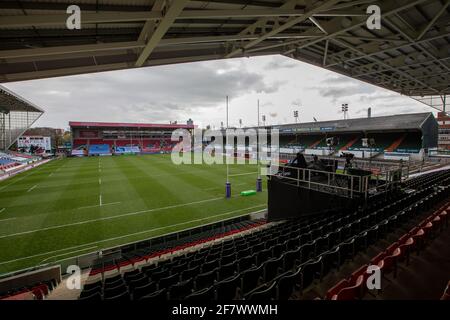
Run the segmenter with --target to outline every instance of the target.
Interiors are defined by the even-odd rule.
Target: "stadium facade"
[[[4,87],[0,85],[0,150],[8,150],[17,140],[35,121],[41,117],[44,112],[42,109]]]

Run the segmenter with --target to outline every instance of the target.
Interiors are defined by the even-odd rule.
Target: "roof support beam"
[[[298,24],[305,21],[311,17],[315,14],[328,9],[335,3],[339,2],[339,0],[329,0],[317,6],[310,8],[306,10],[304,15],[300,17],[288,19],[286,23],[276,26],[270,31],[261,35],[258,39],[253,40],[246,44],[241,48],[236,49],[226,55],[227,59],[233,57],[256,45],[272,36],[277,34]]]
[[[338,35],[352,30],[365,24],[366,24],[367,18],[365,17],[363,18],[355,18],[353,22],[348,26],[342,28],[343,21],[339,18],[332,19],[329,23],[330,27],[329,30],[337,30],[323,37],[306,43],[301,45],[294,49],[288,50],[282,54],[288,55],[298,50],[303,49],[309,46],[325,40],[334,38]],[[381,0],[372,4],[377,5],[381,8],[382,18],[395,14],[403,10],[411,7],[426,1],[428,0],[413,0],[415,1],[407,0],[390,1],[386,1]],[[289,44],[295,44],[295,42]]]
[[[393,46],[386,48],[381,49],[379,46],[374,46],[373,43],[367,43],[354,47],[364,52],[364,55],[356,55],[349,57],[345,56],[352,50],[348,49],[344,50],[336,54],[330,56],[329,59],[332,62],[326,66],[329,67],[348,62],[354,61],[371,56],[408,47],[412,44],[407,40],[408,42],[404,44]],[[444,38],[450,36],[450,32],[449,32],[443,28],[439,33],[431,37],[414,42],[414,44],[419,44],[427,42],[438,39]]]
[[[429,24],[425,26],[416,38],[416,41],[421,39],[436,22],[447,9],[447,8],[450,4],[450,0],[447,0],[446,2],[439,11],[432,19],[429,23]]]
[[[305,15],[305,11],[296,9],[282,9],[255,9],[233,10],[190,10],[182,12],[176,19],[203,19],[226,18],[264,18],[287,17],[300,17]],[[156,21],[163,18],[163,11],[165,0],[157,0],[154,5],[151,11],[135,12],[120,12],[86,13],[82,13],[81,24],[108,23],[115,23],[152,21]],[[40,26],[65,25],[68,15],[66,14],[47,14],[43,15],[26,15],[0,16],[0,28],[10,28]],[[350,10],[331,10],[314,14],[319,17],[360,16],[364,14],[359,11]]]
[[[172,25],[175,20],[183,10],[189,0],[177,0],[173,1],[169,8],[167,6],[167,11],[164,17],[160,22],[151,36],[136,62],[136,66],[139,67],[143,65],[163,37]]]
[[[413,81],[433,91],[437,91],[437,90],[433,88],[428,86],[428,84],[416,79],[407,73],[403,71],[399,70],[394,67],[392,67],[381,60],[375,57],[370,57],[370,59],[385,67],[390,70],[403,76],[409,78]],[[332,40],[336,42],[355,51],[356,52],[361,53],[359,50],[347,44],[340,40],[334,39]]]

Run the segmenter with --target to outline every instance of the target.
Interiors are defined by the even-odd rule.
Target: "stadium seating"
[[[26,287],[15,289],[17,290],[11,290],[7,292],[0,293],[0,300],[43,300],[57,285],[57,280],[53,280],[49,281],[36,283]]]
[[[422,147],[421,144],[421,138],[420,134],[409,133],[406,136],[402,141],[398,147],[394,150],[395,152],[404,153],[418,153]]]
[[[0,172],[2,171],[6,171],[18,166],[22,163],[20,163],[21,160],[27,162],[27,158],[19,157],[14,154],[13,155],[5,153],[0,153]]]
[[[394,141],[398,139],[401,135],[402,134],[394,133],[373,133],[367,135],[367,138],[371,139],[371,138],[375,140],[375,147],[373,148],[363,147],[362,143],[362,139],[358,139],[348,150],[353,151],[351,150],[358,151],[363,151],[361,150],[369,151],[369,150],[377,152],[382,152],[395,142]]]
[[[267,224],[264,229],[250,229],[244,233],[237,232],[236,236],[212,243],[194,251],[184,250],[165,260],[148,258],[161,256],[161,252],[177,252],[172,249],[139,253],[135,252],[126,258],[132,261],[146,260],[127,272],[113,274],[117,279],[109,280],[110,275],[104,265],[99,271],[93,271],[90,275],[101,274],[97,281],[84,287],[82,297],[94,286],[105,300],[105,288],[109,286],[110,281],[120,281],[120,292],[114,291],[115,297],[128,294],[127,299],[141,299],[145,293],[145,297],[162,299],[222,299],[229,298],[254,300],[267,299],[288,299],[297,293],[307,291],[324,277],[330,270],[337,269],[347,260],[352,260],[358,251],[365,251],[371,241],[383,238],[398,226],[426,211],[434,204],[446,199],[450,193],[450,189],[448,185],[438,189],[433,188],[436,183],[442,184],[450,179],[450,171],[443,171],[419,178],[432,184],[409,193],[389,193],[386,199],[374,199],[367,209],[354,212],[330,212],[308,219]],[[423,237],[413,229],[410,237],[404,237],[397,247],[389,247],[383,256],[376,257],[386,276],[390,274],[395,275],[395,263],[408,259],[406,252],[412,245],[410,238]],[[332,299],[360,299],[364,294],[361,284],[364,280],[363,269],[354,274],[330,294]],[[437,231],[438,222],[433,222],[434,218],[423,222],[419,228],[428,228],[423,236],[424,242]],[[128,279],[136,277],[147,285],[145,292],[136,292],[136,286]],[[440,227],[444,225],[446,213],[439,220]],[[186,244],[178,244],[178,248],[188,248]],[[118,269],[117,264],[112,268]]]
[[[435,232],[441,231],[445,227],[449,227],[444,223],[448,218],[447,210],[450,209],[450,202],[447,202],[422,221],[415,227],[399,238],[399,240],[393,243],[382,252],[371,259],[370,264],[379,267],[382,277],[386,277],[391,274],[395,280],[398,271],[397,264],[402,263],[409,264],[409,255],[415,251],[418,255],[422,244],[426,243],[426,239],[430,239],[435,236]],[[365,286],[361,286],[361,280],[364,284],[369,275],[366,271],[369,265],[363,265],[357,270],[347,279],[343,279],[333,287],[329,289],[326,295],[326,299],[331,300],[345,300],[362,299],[366,293]],[[442,200],[447,197],[441,197],[435,194],[436,200]]]

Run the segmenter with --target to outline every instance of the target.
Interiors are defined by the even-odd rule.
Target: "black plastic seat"
[[[79,300],[84,301],[100,301],[102,300],[102,296],[100,292],[99,291],[95,291],[97,292],[94,292],[89,295],[84,295],[80,296]]]
[[[200,273],[200,266],[198,265],[194,267],[183,271],[181,275],[181,279],[182,281],[190,279],[194,277]]]
[[[225,256],[222,256],[220,260],[220,265],[226,265],[235,261],[236,259],[236,254],[233,253]]]
[[[257,255],[255,252],[255,254],[245,257],[242,258],[238,260],[239,270],[239,272],[242,272],[251,268],[256,265],[257,261]]]
[[[144,286],[150,282],[150,280],[144,275],[143,274],[141,278],[132,278],[132,280],[128,281],[127,284],[130,290],[133,291],[135,287],[140,287]]]
[[[271,248],[270,248],[263,250],[258,253],[257,256],[257,264],[260,265],[271,258],[272,256],[272,252]]]
[[[192,278],[191,279],[181,282],[171,286],[169,293],[169,299],[172,300],[182,300],[187,296],[192,293],[193,286],[194,282]]]
[[[124,283],[121,283],[114,287],[105,288],[104,291],[104,299],[113,297],[121,295],[124,292],[128,292],[128,290]]]
[[[235,275],[238,271],[238,262],[236,261],[234,261],[230,263],[222,266],[218,268],[218,280],[221,281],[229,278]]]
[[[322,265],[322,258],[320,257],[314,260],[310,260],[305,263],[301,265],[302,281],[302,288],[303,290],[313,283],[314,279],[321,279],[322,275],[323,266]]]
[[[341,265],[340,252],[340,248],[341,247],[337,246],[332,249],[323,253],[322,252],[321,258],[322,256],[323,270],[323,275],[325,275],[333,269],[339,269],[340,265]]]
[[[164,288],[160,290],[159,290],[147,295],[140,298],[139,300],[150,301],[164,301],[168,300],[167,294],[167,290],[168,289]]]
[[[367,244],[370,245],[374,244],[378,239],[378,226],[375,226],[367,230]]]
[[[277,283],[277,294],[276,296],[277,300],[288,300],[292,295],[295,287],[301,284],[301,271],[299,268],[296,272],[292,272],[290,271],[284,274],[278,278]]]
[[[105,297],[104,300],[107,301],[128,301],[130,300],[130,296],[128,292],[129,291],[125,291],[115,296],[109,297]]]
[[[205,288],[201,290],[192,293],[184,299],[187,301],[209,301],[214,300],[214,288],[212,285],[211,287]]]
[[[301,260],[301,250],[299,246],[297,249],[285,252],[282,257],[283,259],[283,270],[286,271],[291,270],[296,267],[297,261]]]
[[[355,252],[355,239],[353,238],[351,239],[341,243],[340,245],[341,251],[341,260],[343,263],[346,259],[350,259],[353,260],[353,259]]]
[[[265,285],[259,288],[250,294],[248,296],[246,300],[253,301],[267,301],[274,300],[276,297],[276,282],[274,281],[269,285],[267,286]]]
[[[207,271],[209,272],[199,274],[195,279],[195,286],[194,286],[196,291],[212,286],[217,279],[217,269],[213,269],[215,270]]]
[[[263,271],[263,269],[262,264],[261,266],[252,268],[245,271],[240,274],[241,276],[241,287],[242,293],[243,295],[249,292],[259,286],[262,281]]]
[[[84,289],[83,290],[80,295],[80,299],[82,297],[87,297],[95,294],[96,293],[102,294],[102,286],[100,284],[94,287],[88,287],[88,290]]]
[[[316,240],[316,254],[319,254],[328,250],[329,248],[329,234],[325,235],[324,235]]]
[[[135,270],[124,273],[123,276],[124,280],[127,282],[131,280],[134,280],[142,277],[142,275],[146,275],[144,273],[137,269],[135,269]]]
[[[355,239],[355,252],[365,251],[367,249],[368,245],[368,233],[366,232],[362,232],[354,237]]]
[[[287,246],[286,244],[287,250],[292,250],[297,249],[300,245],[300,237],[298,236],[299,237],[292,238],[287,241]]]
[[[305,232],[307,233],[302,233],[300,237],[300,244],[302,245],[307,243],[311,241],[312,239],[312,233],[310,232]]]
[[[157,283],[155,282],[151,282],[147,284],[139,287],[135,287],[133,291],[133,300],[138,300],[142,297],[146,295],[150,294],[156,291],[157,289]]]
[[[263,264],[264,272],[263,277],[265,282],[268,282],[272,280],[276,277],[283,271],[282,266],[283,268],[283,257],[279,257],[278,259],[272,258],[274,259],[269,260]]]
[[[161,278],[165,278],[165,277],[169,276],[170,272],[168,271],[170,270],[164,269],[163,270],[152,272],[150,276],[149,274],[151,280],[155,282],[158,282]]]
[[[101,289],[103,288],[103,284],[102,281],[98,281],[94,283],[85,284],[83,287],[83,291],[89,291],[93,289],[99,288]]]
[[[183,272],[184,270],[188,269],[188,262],[183,262],[179,264],[175,266],[174,265],[171,269],[171,272],[172,274],[179,273]]]
[[[123,283],[124,280],[123,279],[121,275],[120,274],[113,277],[108,278],[104,280],[104,284],[105,286],[116,287],[119,283]]]
[[[173,274],[171,275],[160,279],[159,284],[159,289],[165,288],[169,288],[173,285],[178,283],[180,279],[180,278],[179,274]]]
[[[242,250],[237,249],[237,258],[239,259],[246,256],[250,255],[252,253],[252,249],[247,247],[244,249],[240,249]]]
[[[239,299],[241,295],[240,293],[241,279],[240,275],[236,275],[236,276],[219,282],[215,284],[216,292],[216,299],[219,300],[232,300]]]
[[[207,262],[206,262],[201,266],[202,272],[203,273],[205,273],[215,269],[219,267],[220,263],[219,259],[215,259],[215,260]]]
[[[275,257],[280,257],[286,250],[286,244],[284,243],[280,243],[275,245],[272,247],[272,256]]]
[[[302,245],[301,248],[301,261],[302,263],[307,261],[315,255],[316,246],[316,242],[315,241],[311,241],[307,243]]]

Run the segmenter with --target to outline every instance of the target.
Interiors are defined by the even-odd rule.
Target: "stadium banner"
[[[18,143],[18,148],[23,148],[28,149],[32,146],[33,146],[44,149],[46,151],[51,151],[51,137],[35,136],[23,136],[19,138]]]
[[[70,153],[74,156],[84,156],[85,153],[84,150],[72,150],[72,153]]]

